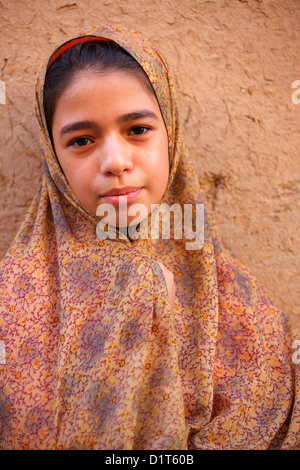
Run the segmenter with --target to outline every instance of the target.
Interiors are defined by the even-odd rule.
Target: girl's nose
[[[130,150],[126,144],[119,139],[112,137],[107,137],[104,142],[99,152],[100,168],[101,173],[107,175],[114,175],[119,176],[125,171],[131,170],[133,166],[132,157]]]

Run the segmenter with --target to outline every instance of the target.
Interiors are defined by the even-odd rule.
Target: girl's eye
[[[83,147],[87,145],[92,142],[92,140],[88,138],[84,137],[81,137],[71,142],[70,146],[81,147]]]
[[[135,126],[137,127],[132,128],[129,133],[129,135],[140,135],[146,133],[149,129],[148,127],[142,126]]]

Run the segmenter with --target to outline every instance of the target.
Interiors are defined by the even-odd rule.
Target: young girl
[[[155,211],[164,205],[182,207],[190,204],[195,208],[203,203],[196,177],[183,145],[173,82],[164,60],[152,46],[137,34],[110,27],[98,27],[78,34],[53,51],[37,83],[37,114],[42,137],[44,179],[21,228],[0,266],[0,337],[2,350],[0,374],[0,448],[5,449],[240,449],[298,448],[300,440],[299,372],[293,346],[299,335],[291,326],[289,320],[275,307],[250,273],[221,243],[213,223],[205,209],[203,246],[188,251],[185,236],[178,238],[171,229],[169,238],[144,237],[142,227],[150,228]],[[109,207],[115,208],[116,224],[106,224],[107,236],[99,237],[98,222]],[[146,210],[140,224],[131,211],[135,203]],[[134,238],[128,228],[134,225],[140,235]]]

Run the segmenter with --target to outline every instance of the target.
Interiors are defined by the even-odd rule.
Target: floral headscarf
[[[47,66],[57,49],[46,63],[38,80],[36,109],[42,137],[44,179],[21,227],[0,266],[0,449],[239,449],[298,448],[300,440],[299,366],[293,363],[293,342],[300,337],[285,316],[275,307],[250,273],[221,243],[213,222],[205,209],[203,247],[187,251],[184,239],[101,239],[96,234],[97,218],[85,208],[73,193],[57,162],[48,133],[43,108],[43,85]],[[202,204],[203,200],[194,171],[183,143],[173,82],[165,61],[155,49],[137,33],[106,26],[92,28],[71,37],[103,37],[116,42],[135,58],[147,74],[156,94],[168,133],[170,158],[170,174],[168,186],[162,201],[168,204]],[[176,287],[175,308],[170,306],[165,279],[157,261],[161,261],[174,274]]]

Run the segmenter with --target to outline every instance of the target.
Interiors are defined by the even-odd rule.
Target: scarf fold
[[[253,276],[221,242],[215,225],[206,208],[204,214],[204,243],[200,250],[186,250],[186,239],[121,238],[101,240],[96,236],[97,218],[85,208],[73,193],[57,162],[48,133],[43,108],[43,85],[47,66],[65,43],[55,49],[43,68],[36,85],[36,111],[41,133],[44,178],[21,227],[0,266],[0,346],[2,350],[0,369],[0,449],[159,449],[293,449],[300,446],[299,366],[293,363],[293,344],[300,336],[283,313],[277,309]],[[91,36],[115,41],[135,58],[146,72],[155,91],[168,133],[170,161],[170,175],[167,189],[160,204],[203,204],[204,200],[188,154],[184,147],[173,80],[166,63],[157,50],[138,34],[104,25],[76,33],[71,39]],[[174,273],[176,288],[175,308],[171,310],[165,280],[158,260]]]

